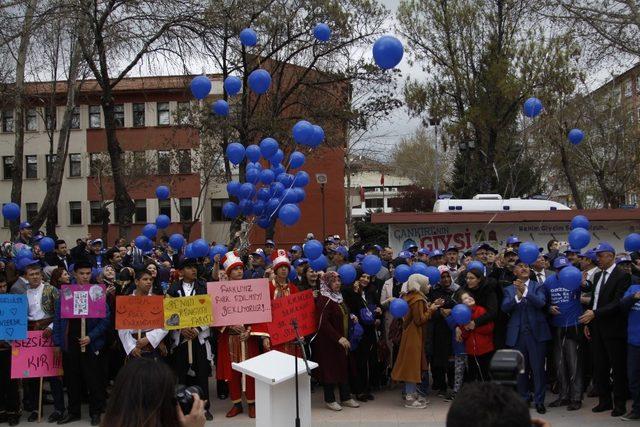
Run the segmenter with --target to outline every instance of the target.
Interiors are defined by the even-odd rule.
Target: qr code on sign
[[[89,299],[89,295],[87,291],[74,291],[73,312],[74,316],[87,316],[89,311],[88,307]]]

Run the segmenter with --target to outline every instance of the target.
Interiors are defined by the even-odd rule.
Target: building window
[[[190,198],[182,198],[179,200],[180,204],[180,220],[183,221],[191,221],[192,219],[192,199]]]
[[[633,80],[629,79],[625,81],[625,97],[630,97],[632,94],[632,81]]]
[[[5,132],[13,132],[14,130],[14,115],[13,110],[3,110],[2,113],[2,131]]]
[[[169,175],[171,172],[171,156],[169,151],[161,150],[157,152],[158,156],[157,163],[158,175]]]
[[[12,156],[4,156],[3,159],[3,177],[5,180],[12,179],[13,171],[13,163],[14,157]]]
[[[158,210],[160,215],[165,215],[171,218],[171,205],[170,200],[166,199],[168,200],[158,200]]]
[[[45,106],[45,122],[46,130],[47,130],[51,131],[56,130],[57,119],[56,112],[56,108],[55,106],[51,107],[47,106],[46,108]]]
[[[80,177],[81,175],[81,154],[77,153],[73,154],[69,154],[69,176],[72,177]]]
[[[181,174],[187,174],[191,173],[191,154],[190,150],[178,150],[178,172]]]
[[[383,208],[383,199],[379,198],[374,198],[376,199],[366,199],[365,202],[365,207],[374,209],[379,208]]]
[[[91,201],[90,204],[90,223],[93,224],[101,224],[102,222],[102,203],[99,201]]]
[[[93,106],[89,106],[89,127],[92,128],[100,128],[101,126],[101,119],[100,108],[102,108],[98,105],[91,105]]]
[[[134,222],[141,223],[143,223],[147,221],[147,212],[146,199],[142,199],[140,200],[135,200],[135,211]]]
[[[225,221],[225,219],[222,212],[222,208],[223,204],[228,200],[222,199],[211,199],[211,222],[214,222]]]
[[[169,103],[167,102],[163,102],[161,103],[157,103],[157,122],[159,126],[164,125],[169,125],[170,123],[170,114]]]
[[[114,106],[114,120],[115,126],[116,128],[120,128],[124,127],[124,105],[122,104],[117,104],[115,105]]]
[[[145,125],[145,104],[143,103],[133,103],[133,126],[136,127],[144,127]]]
[[[32,223],[35,219],[37,215],[38,211],[38,204],[36,203],[26,203],[26,211],[27,221]]]
[[[613,98],[613,105],[619,105],[621,101],[621,90],[620,86],[615,86],[613,90],[612,96]]]
[[[25,127],[27,131],[37,131],[37,110],[34,108],[27,110],[26,117]]]
[[[178,124],[185,125],[189,123],[189,118],[191,107],[191,105],[189,101],[185,101],[187,102],[178,102],[177,107]]]
[[[71,129],[79,129],[80,127],[80,109],[77,105],[73,110],[72,112],[70,125]]]
[[[53,171],[54,166],[57,159],[57,155],[54,154],[52,155],[47,154],[45,158],[46,160],[46,166],[45,164],[46,170],[46,176],[49,177]]]
[[[82,206],[80,201],[71,201],[70,203],[69,201],[70,215],[70,225],[78,225],[82,224]]]
[[[37,156],[35,155],[28,155],[26,156],[25,157],[25,175],[27,179],[37,179]]]

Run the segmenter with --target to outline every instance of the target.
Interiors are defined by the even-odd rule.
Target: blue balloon
[[[211,82],[207,76],[201,75],[193,78],[190,84],[190,89],[192,93],[195,98],[200,100],[204,98],[209,95],[212,86]]]
[[[541,113],[543,108],[541,102],[538,98],[532,97],[525,101],[523,108],[523,112],[525,116],[532,118],[537,116]]]
[[[271,82],[271,78],[270,73],[263,69],[256,69],[249,75],[248,80],[248,84],[251,90],[256,93],[260,95],[266,93],[269,89]]]
[[[255,31],[250,28],[246,28],[241,31],[239,36],[241,43],[245,46],[252,47],[256,45],[257,43],[257,35]]]
[[[267,202],[265,210],[266,212],[269,216],[277,211],[281,204],[281,202],[279,198],[275,197],[273,198],[272,198]]]
[[[227,102],[221,99],[214,102],[211,107],[213,113],[219,116],[225,117],[228,116],[229,112],[229,106]]]
[[[209,256],[212,261],[214,261],[214,256],[219,255],[221,259],[228,251],[227,247],[224,245],[219,244],[210,248],[209,252]]]
[[[305,257],[311,260],[315,259],[322,255],[323,251],[323,245],[317,240],[310,240],[303,245],[303,250]]]
[[[394,277],[398,282],[402,283],[406,282],[411,274],[411,267],[405,264],[400,264],[395,268],[394,273]]]
[[[39,242],[39,246],[42,252],[45,253],[49,253],[55,250],[55,243],[53,239],[49,237],[43,237]]]
[[[254,184],[254,185],[257,184],[260,179],[260,176],[261,172],[260,172],[255,168],[248,168],[246,171],[245,177],[247,182]]]
[[[238,94],[242,87],[242,83],[241,79],[235,76],[228,76],[225,80],[223,85],[225,90],[227,94],[233,96]]]
[[[452,309],[450,314],[457,325],[466,325],[471,321],[472,315],[471,309],[467,305],[463,304],[456,304]]]
[[[191,243],[187,245],[184,252],[184,254],[185,258],[190,259],[196,258],[193,251],[193,244]]]
[[[298,206],[292,203],[283,204],[279,211],[278,218],[286,225],[291,226],[295,224],[300,218],[301,212]]]
[[[284,185],[282,183],[278,182],[273,182],[270,187],[271,191],[271,196],[279,197],[284,193],[285,189]]]
[[[308,145],[308,144],[313,136],[314,130],[313,125],[309,122],[305,120],[300,120],[293,126],[292,131],[293,138],[296,143],[304,145]]]
[[[153,248],[153,244],[151,240],[145,236],[141,235],[142,236],[137,236],[134,241],[137,248],[138,248],[144,252],[151,250]]]
[[[290,281],[294,281],[298,279],[298,277],[296,269],[293,268],[289,270],[288,279]]]
[[[331,30],[329,26],[325,23],[318,23],[314,28],[313,33],[315,38],[320,41],[325,42],[329,40],[331,36]]]
[[[252,201],[247,199],[244,199],[239,202],[240,211],[241,211],[243,215],[248,216],[252,214],[253,212],[253,205]]]
[[[232,164],[237,165],[244,159],[245,153],[245,148],[241,143],[237,142],[233,142],[228,145],[226,149],[226,155],[229,160]]]
[[[338,273],[340,277],[341,281],[343,285],[349,285],[353,284],[356,279],[357,274],[356,270],[354,266],[350,264],[344,264],[338,268]]]
[[[411,274],[420,274],[424,276],[427,276],[427,266],[425,263],[421,262],[417,261],[419,262],[414,262],[411,267]]]
[[[258,171],[259,172],[263,170],[263,169],[262,165],[258,162],[251,162],[247,163],[247,169],[254,169]]]
[[[261,216],[264,212],[266,207],[266,203],[262,200],[256,200],[253,204],[253,215],[257,216]]]
[[[267,229],[271,225],[271,221],[269,217],[261,217],[257,222],[258,226],[264,229]]]
[[[624,245],[625,251],[632,252],[640,251],[640,234],[636,233],[632,233],[628,235],[627,235],[624,241]]]
[[[273,166],[272,164],[271,171],[272,169],[276,177],[281,174],[287,172],[282,164],[274,164]]]
[[[394,318],[403,318],[409,311],[409,305],[404,299],[400,298],[396,298],[390,302],[389,311]]]
[[[19,259],[27,258],[28,259],[33,259],[33,254],[31,250],[26,248],[21,248],[23,249],[18,250],[16,254],[16,258]]]
[[[591,237],[589,231],[583,228],[574,228],[569,234],[568,239],[570,246],[574,249],[578,249],[578,250],[582,249],[588,245]]]
[[[156,187],[156,195],[159,200],[164,200],[168,199],[170,195],[170,191],[168,187],[163,185]]]
[[[485,267],[483,263],[479,261],[471,261],[467,266],[467,271],[474,270],[474,269],[479,271],[484,274]]]
[[[271,184],[274,180],[275,179],[275,175],[273,171],[269,169],[263,169],[260,173],[259,178],[260,182],[261,182],[266,185],[267,185]]]
[[[149,223],[144,226],[142,230],[142,234],[149,239],[152,239],[156,237],[158,229],[156,225],[151,223]]]
[[[434,285],[440,282],[441,276],[440,272],[437,267],[432,266],[428,266],[427,268],[426,275],[429,279],[430,284]]]
[[[227,185],[227,191],[229,196],[238,196],[239,192],[240,191],[241,183],[240,183],[236,181],[230,181]]]
[[[396,38],[388,34],[377,39],[373,46],[373,54],[374,60],[379,67],[383,69],[391,69],[399,64],[403,57],[404,51],[402,43]]]
[[[573,144],[576,145],[580,144],[584,138],[584,134],[582,130],[578,129],[573,129],[569,131],[568,136],[569,141]]]
[[[257,193],[257,199],[265,202],[269,200],[271,196],[269,189],[265,188],[260,188]]]
[[[382,263],[379,257],[375,255],[366,255],[362,262],[362,270],[367,274],[371,276],[375,276],[380,270],[382,266]]]
[[[313,270],[318,271],[324,271],[328,266],[328,260],[326,256],[322,255],[321,255],[317,258],[309,261],[309,264]]]
[[[261,151],[259,146],[255,144],[253,144],[246,147],[245,152],[247,159],[251,162],[258,162],[260,158],[261,154]]]
[[[562,268],[558,274],[560,284],[571,291],[577,290],[581,286],[582,280],[582,272],[577,268],[571,265],[566,267]]]
[[[284,154],[282,150],[280,149],[279,148],[276,152],[269,160],[272,164],[278,164],[282,162],[284,158]]]
[[[303,171],[298,171],[295,176],[293,185],[296,187],[305,187],[309,182],[309,176],[307,172]]]
[[[156,219],[155,223],[158,229],[166,229],[171,224],[171,220],[169,216],[162,214],[156,218]]]
[[[245,183],[241,185],[238,196],[241,199],[251,199],[255,191],[255,187],[253,184],[249,183]]]
[[[177,234],[172,234],[169,239],[169,246],[173,249],[177,251],[179,251],[183,246],[185,242],[184,237],[180,234],[175,233]]]
[[[240,213],[240,209],[238,205],[236,203],[232,202],[226,202],[223,206],[222,210],[224,218],[228,218],[232,219],[237,217]]]
[[[583,228],[587,230],[590,228],[590,224],[588,219],[586,216],[582,215],[575,215],[571,221],[571,229],[579,228]]]
[[[2,213],[5,219],[10,220],[8,221],[15,220],[16,220],[20,218],[20,207],[15,203],[10,202],[4,205],[2,209]]]
[[[203,239],[201,238],[196,240],[192,243],[193,253],[196,258],[204,257],[208,255],[209,251],[209,244]]]
[[[283,204],[295,204],[297,200],[297,194],[291,189],[287,188],[283,194],[282,199]]]
[[[290,190],[296,194],[296,203],[300,203],[304,201],[306,196],[306,195],[305,191],[301,188],[296,187]]]
[[[308,145],[313,148],[316,147],[322,143],[325,137],[325,133],[322,127],[318,125],[313,125],[313,132],[312,136],[307,145]]]
[[[290,154],[289,159],[289,166],[291,169],[295,169],[299,168],[304,165],[306,159],[304,154],[298,151],[295,151]]]
[[[518,256],[521,260],[527,264],[533,264],[537,260],[540,255],[539,248],[535,243],[531,242],[524,242],[519,245],[518,251]]]
[[[287,188],[291,187],[294,181],[294,176],[290,174],[286,173],[282,173],[276,177],[276,180],[282,184],[285,188]]]
[[[278,151],[278,143],[274,138],[268,137],[263,139],[260,143],[260,150],[263,157],[268,160]]]

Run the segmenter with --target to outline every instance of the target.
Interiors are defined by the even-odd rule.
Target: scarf
[[[274,293],[274,299],[282,298],[283,297],[288,296],[290,295],[290,291],[289,282],[283,283],[285,284],[281,284],[276,280],[278,279],[274,279],[273,282],[275,290]]]
[[[341,292],[339,291],[336,292],[331,289],[331,285],[337,280],[339,280],[339,276],[337,272],[332,271],[324,274],[320,282],[320,294],[339,304],[343,304],[343,297]]]

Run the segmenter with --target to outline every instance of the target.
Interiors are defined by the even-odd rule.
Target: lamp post
[[[323,173],[319,173],[315,175],[317,183],[320,185],[321,196],[322,214],[322,239],[326,238],[326,225],[325,202],[325,185],[327,182],[327,175]]]
[[[438,128],[440,124],[441,119],[433,117],[434,118],[429,118],[429,126],[434,126],[435,136],[435,157],[434,161],[435,165],[435,172],[434,185],[435,199],[438,200],[439,194],[439,164],[438,141]]]

